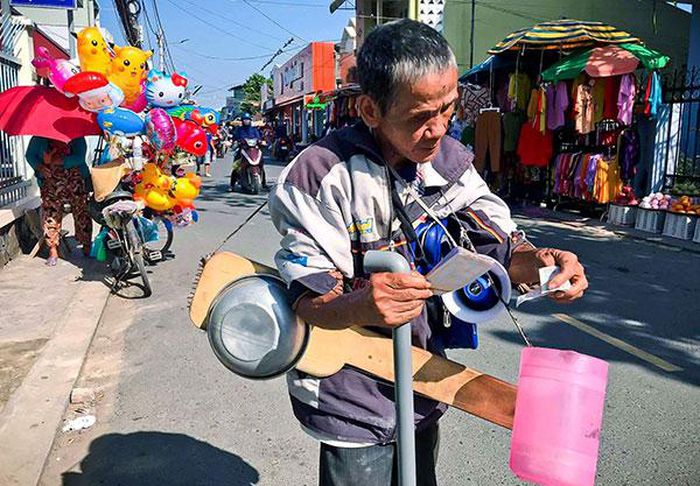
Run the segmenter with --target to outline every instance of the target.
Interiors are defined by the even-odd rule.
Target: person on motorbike
[[[236,145],[233,158],[234,162],[231,178],[231,186],[233,186],[237,180],[241,166],[240,162],[242,155],[240,152],[247,139],[257,139],[262,145],[263,141],[262,134],[258,128],[252,125],[252,116],[248,113],[244,113],[241,118],[242,125],[235,129],[233,138]],[[263,185],[266,185],[266,180],[263,162],[261,161],[260,166],[263,178]]]

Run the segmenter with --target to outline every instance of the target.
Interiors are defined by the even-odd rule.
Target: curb
[[[75,384],[110,295],[110,289],[101,281],[88,281],[83,283],[61,316],[54,335],[49,341],[37,361],[7,403],[0,414],[0,483],[4,486],[16,485],[26,486],[37,485],[54,441],[57,429],[61,423],[69,401],[70,393]]]

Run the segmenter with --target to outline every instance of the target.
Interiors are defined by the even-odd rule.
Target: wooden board
[[[515,386],[496,378],[435,355],[423,349],[412,347],[412,362],[415,392],[507,428],[512,428],[516,391]],[[391,339],[362,328],[352,328],[344,330],[327,330],[312,326],[308,345],[296,368],[313,376],[323,377],[332,375],[346,365],[352,366],[384,380],[394,383],[393,354],[393,344]]]

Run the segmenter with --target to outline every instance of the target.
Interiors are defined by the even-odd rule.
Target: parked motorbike
[[[230,183],[231,191],[235,190],[236,182],[240,182],[243,192],[258,195],[265,184],[265,176],[263,163],[262,142],[258,139],[244,139],[239,145],[236,157],[234,159],[231,175]]]

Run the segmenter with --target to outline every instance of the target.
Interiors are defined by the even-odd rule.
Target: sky
[[[227,88],[245,81],[248,76],[256,72],[293,36],[294,42],[286,48],[286,52],[275,59],[274,63],[281,64],[312,41],[339,41],[349,18],[354,14],[353,10],[340,10],[331,15],[328,7],[331,0],[142,0],[152,25],[156,29],[154,1],[156,2],[167,41],[176,68],[187,73],[191,86],[203,85],[196,98],[199,104],[217,109],[224,105]],[[112,0],[101,0],[100,23],[111,32],[118,46],[125,44],[119,20]],[[155,67],[159,64],[156,40],[142,12],[140,20],[144,26],[145,48],[154,50]],[[269,75],[272,68],[270,64],[262,74]]]

